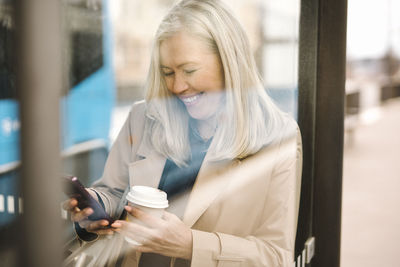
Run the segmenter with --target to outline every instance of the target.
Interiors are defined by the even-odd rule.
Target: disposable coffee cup
[[[151,215],[155,217],[161,218],[165,210],[168,206],[167,194],[163,191],[152,187],[142,186],[133,186],[130,190],[126,197],[129,206],[138,208],[146,213]],[[143,225],[145,225],[144,223],[128,213],[126,220],[132,222]],[[142,245],[134,240],[128,237],[124,237],[126,241],[134,245]]]

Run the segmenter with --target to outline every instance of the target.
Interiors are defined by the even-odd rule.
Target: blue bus
[[[86,177],[88,183],[100,176],[107,152],[112,109],[114,105],[115,91],[115,85],[112,67],[112,38],[108,4],[106,0],[100,1],[75,0],[65,2],[64,10],[65,16],[64,20],[65,60],[68,66],[68,79],[69,85],[63,94],[61,101],[62,142],[63,166],[66,172],[80,173]],[[18,191],[19,171],[19,133],[20,125],[18,113],[18,104],[15,83],[15,70],[12,63],[15,56],[13,35],[14,25],[12,16],[13,10],[13,0],[0,0],[0,227],[9,224],[18,214],[23,212],[23,201]]]

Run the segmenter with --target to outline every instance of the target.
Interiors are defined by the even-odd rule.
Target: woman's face
[[[214,53],[205,43],[185,32],[179,32],[161,43],[160,50],[161,72],[164,77],[168,90],[176,96],[182,101],[191,117],[198,120],[206,120],[213,116],[221,104],[222,94],[224,90],[224,78],[222,65],[219,56]]]

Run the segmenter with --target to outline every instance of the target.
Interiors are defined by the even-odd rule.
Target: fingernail
[[[133,209],[131,206],[125,206],[125,210],[130,211]]]
[[[117,228],[118,228],[122,226],[121,223],[117,222],[115,222],[110,226]]]
[[[105,226],[109,224],[108,221],[102,221],[101,224],[103,226]]]

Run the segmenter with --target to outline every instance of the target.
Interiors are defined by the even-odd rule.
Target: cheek
[[[210,80],[203,80],[199,82],[200,87],[205,91],[212,93],[215,92],[213,93],[219,92],[224,90],[223,87],[223,83],[219,82],[220,81]]]
[[[172,92],[172,79],[167,77],[165,77],[164,80],[166,86],[168,90]]]
[[[193,77],[192,77],[188,80],[188,84],[193,88],[200,91],[214,91],[215,84],[213,82],[210,76],[208,75],[197,75]]]
[[[201,75],[197,77],[196,76],[196,81],[197,85],[198,85],[207,91],[215,91],[213,92],[222,91],[224,88],[224,81],[222,77],[220,76],[218,72],[214,72],[216,73],[206,73],[205,75]]]

